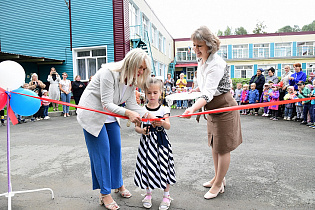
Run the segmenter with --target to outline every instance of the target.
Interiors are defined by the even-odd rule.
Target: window
[[[222,45],[224,46],[220,46],[220,48],[218,52],[217,52],[219,56],[220,56],[224,59],[227,59],[227,45]]]
[[[186,76],[187,80],[193,80],[195,71],[195,68],[193,67],[187,67]]]
[[[171,59],[171,44],[170,42],[168,46],[169,48],[169,59]]]
[[[163,53],[166,54],[165,46],[166,40],[164,36],[163,39],[163,43],[162,47],[163,49]]]
[[[244,66],[235,66],[235,73],[234,71],[235,75],[235,78],[251,78],[253,75],[253,66],[251,65],[248,65]]]
[[[159,43],[158,48],[161,53],[163,49],[162,50],[163,44],[163,39],[162,34],[159,33],[159,41],[158,45]]]
[[[275,57],[288,57],[292,56],[292,43],[275,43]]]
[[[233,45],[232,48],[233,59],[238,58],[248,58],[248,44],[243,44],[245,45]]]
[[[281,65],[281,78],[282,76],[285,72],[284,68],[286,65],[290,66],[290,70],[293,74],[294,71],[293,64],[291,64],[285,63]]]
[[[309,75],[311,73],[309,72],[314,72],[315,74],[315,63],[307,63],[306,68],[306,75]]]
[[[155,39],[156,33],[156,29],[154,25],[152,25],[151,38],[152,36],[151,40],[151,44],[152,42],[153,46],[155,46],[155,42],[156,38]]]
[[[259,65],[258,64],[257,69],[261,68],[265,70],[263,73],[264,76],[267,76],[268,74],[268,69],[272,67],[275,69],[275,75],[277,75],[277,70],[276,66],[278,65],[274,64],[268,64],[266,65]]]
[[[253,57],[255,58],[262,57],[264,58],[269,57],[269,44],[253,44]]]
[[[133,4],[129,3],[129,18],[130,34],[130,38],[133,39],[138,38],[140,34],[139,17],[139,10]]]
[[[90,76],[93,76],[96,72],[97,70],[101,68],[102,63],[107,63],[107,46],[102,46],[104,47],[86,48],[74,49],[74,56],[73,61],[75,75],[80,75],[82,80],[88,80]]]
[[[297,55],[300,56],[313,56],[315,55],[314,50],[315,52],[315,42],[313,41],[309,41],[311,42],[298,42],[297,45]]]
[[[195,61],[196,59],[196,54],[192,51],[191,47],[188,46],[187,48],[177,48],[177,58],[176,56],[177,61]]]
[[[143,13],[142,18],[143,32],[143,36],[146,41],[150,40],[149,39],[148,35],[149,29],[148,31],[149,21],[148,19]]]

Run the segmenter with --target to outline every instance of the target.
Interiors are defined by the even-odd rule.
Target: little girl
[[[243,87],[243,88],[240,99],[241,103],[241,105],[249,104],[248,103],[248,99],[249,89],[248,91],[249,86],[248,84],[244,84]],[[245,110],[242,110],[242,115],[246,115],[247,113],[247,109],[243,109]]]
[[[292,115],[294,107],[294,103],[288,103],[290,104],[285,104],[284,120],[290,120],[292,119]],[[290,86],[287,88],[288,92],[284,97],[284,100],[291,100],[297,97],[296,96],[294,93],[294,87],[292,86]]]
[[[269,93],[270,101],[271,102],[279,101],[279,95],[278,86],[277,84],[273,84],[272,87],[272,92]],[[278,105],[271,105],[273,106],[269,106],[269,110],[271,111],[271,116],[270,120],[274,120],[274,121],[278,120]]]
[[[141,128],[141,124],[137,124],[135,129],[138,133],[142,134],[138,151],[136,167],[134,181],[136,186],[140,187],[142,189],[146,189],[146,195],[142,201],[144,208],[151,208],[152,204],[151,200],[152,196],[152,190],[157,188],[164,189],[164,194],[162,202],[160,204],[159,209],[168,209],[172,200],[169,194],[170,185],[174,184],[176,182],[172,149],[165,130],[170,129],[170,122],[168,118],[164,120],[148,122],[143,123],[143,128]],[[155,78],[149,78],[148,87],[145,88],[146,99],[150,102],[145,106],[148,111],[159,118],[168,117],[170,114],[170,108],[159,105],[159,100],[163,87],[163,83]]]
[[[270,87],[268,83],[265,83],[264,86],[263,92],[261,96],[260,100],[261,104],[263,102],[269,102],[269,91]],[[264,106],[264,114],[262,116],[266,117],[269,116],[268,113],[269,110],[267,105],[265,108]]]

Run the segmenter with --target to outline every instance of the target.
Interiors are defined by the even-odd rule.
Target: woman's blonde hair
[[[38,79],[38,77],[37,73],[32,73],[31,76],[31,80],[33,80],[33,76],[36,76]]]
[[[153,85],[159,85],[159,88],[162,93],[163,91],[163,82],[161,80],[154,77],[149,77],[146,82],[145,85],[145,91],[146,93],[148,89]]]
[[[201,26],[191,35],[190,39],[193,41],[205,41],[207,46],[209,47],[208,53],[213,54],[217,52],[219,50],[220,46],[220,39],[214,34],[213,34],[207,26]]]
[[[125,85],[134,85],[140,88],[143,88],[145,84],[148,77],[150,77],[151,71],[151,62],[149,57],[145,51],[139,48],[137,48],[128,52],[123,60],[109,65],[109,69],[113,71],[121,72],[120,79],[120,83],[128,83]],[[138,76],[137,76],[139,68],[142,64],[143,60],[144,61],[147,67],[144,71],[142,75]]]
[[[220,45],[220,41],[218,37],[210,31],[208,27],[204,26],[202,26],[196,30],[191,36],[191,40],[194,41],[205,41],[207,46],[209,47],[208,53],[212,54],[216,53],[219,49]]]

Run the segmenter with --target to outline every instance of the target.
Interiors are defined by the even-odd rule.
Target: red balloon
[[[7,103],[7,95],[3,89],[0,89],[0,110],[2,110],[4,108]]]

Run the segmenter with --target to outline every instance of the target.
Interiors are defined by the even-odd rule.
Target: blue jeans
[[[61,95],[61,101],[65,102],[70,103],[71,95],[71,93],[67,94],[66,94],[62,92]],[[63,112],[64,114],[69,113],[69,106],[63,105]]]
[[[110,194],[112,189],[120,188],[123,184],[122,174],[121,153],[121,144],[120,127],[117,122],[111,123],[105,123],[97,138],[83,129],[90,160],[93,186],[93,190],[100,189],[101,194]]]
[[[43,109],[43,113],[44,117],[48,116],[48,110],[49,106],[48,105],[46,106],[43,105],[44,111]]]
[[[182,105],[182,101],[181,100],[177,100],[177,107],[181,107]]]
[[[183,100],[183,108],[188,108],[188,100]]]
[[[315,104],[311,104],[310,108],[310,112],[311,122],[314,123],[315,123]]]
[[[289,108],[285,107],[285,109],[284,116],[287,117],[292,118],[293,108]]]

